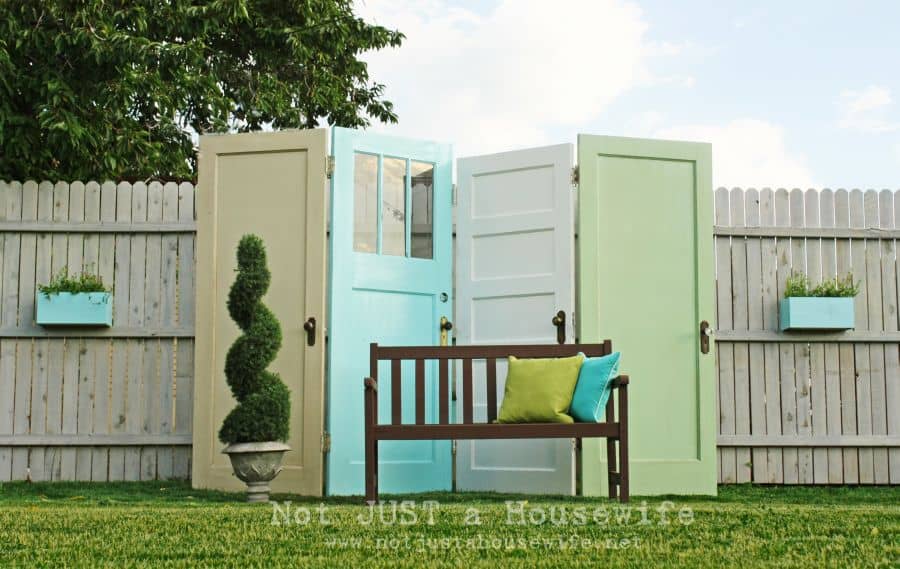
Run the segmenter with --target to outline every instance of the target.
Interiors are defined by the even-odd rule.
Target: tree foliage
[[[322,121],[338,126],[361,127],[373,120],[396,122],[391,102],[383,100],[383,86],[370,80],[366,64],[358,58],[364,52],[401,44],[401,33],[368,23],[354,15],[351,0],[4,0],[0,2],[0,179],[99,179],[193,178],[196,161],[192,134],[255,131],[269,125],[275,129],[316,127]]]
[[[285,441],[288,437],[290,409],[289,391],[278,375],[265,370],[275,357],[282,344],[281,326],[275,316],[261,301],[270,284],[271,276],[267,266],[265,247],[260,237],[250,234],[242,237],[237,250],[238,274],[229,292],[227,304],[230,315],[244,333],[233,343],[226,355],[225,370],[226,380],[238,404],[225,419],[219,434],[220,440],[227,444],[249,442]]]

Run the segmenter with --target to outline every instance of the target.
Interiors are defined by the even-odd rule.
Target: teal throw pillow
[[[569,413],[578,422],[603,422],[605,408],[611,392],[610,383],[618,375],[620,356],[620,352],[615,352],[609,355],[593,358],[585,358],[580,370]]]

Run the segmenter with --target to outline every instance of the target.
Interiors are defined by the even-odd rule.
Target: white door
[[[458,344],[556,344],[558,330],[552,321],[559,311],[565,311],[565,342],[574,342],[574,238],[572,168],[574,148],[571,144],[560,145],[458,159],[456,310],[455,336]],[[536,440],[502,440],[458,441],[456,468],[458,490],[469,490],[572,495],[575,489],[575,465],[572,439],[540,439]],[[476,364],[472,369],[477,386],[474,391],[475,421],[486,421],[485,368]],[[498,404],[503,398],[507,362],[498,362]]]

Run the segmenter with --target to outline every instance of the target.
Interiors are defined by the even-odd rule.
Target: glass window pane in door
[[[382,246],[381,253],[387,255],[406,256],[406,160],[386,157],[383,159],[382,204]]]
[[[378,157],[371,154],[355,153],[354,176],[354,251],[369,253],[375,253],[377,249],[377,226],[378,200],[377,191],[378,169]]]
[[[433,164],[411,161],[410,166],[412,203],[411,212],[411,256],[416,258],[433,259],[433,196],[434,168]]]

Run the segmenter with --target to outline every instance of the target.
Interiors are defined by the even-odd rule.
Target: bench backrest
[[[450,362],[458,359],[461,376],[461,392],[456,399],[462,403],[462,424],[473,424],[474,409],[473,360],[484,360],[486,367],[486,391],[487,423],[492,423],[497,417],[497,359],[504,360],[509,356],[520,358],[547,358],[568,357],[583,353],[590,358],[612,354],[611,340],[596,344],[502,345],[434,346],[380,346],[376,343],[370,344],[370,375],[379,385],[379,390],[385,389],[389,379],[391,396],[391,424],[401,425],[402,403],[402,361],[407,360],[415,361],[415,424],[424,426],[426,404],[425,361],[436,360],[438,368],[438,424],[451,424],[450,411]],[[391,361],[390,378],[379,378],[378,370],[380,361]]]

